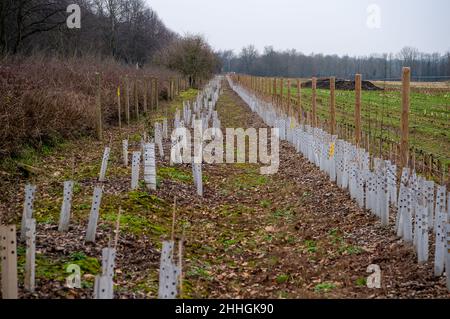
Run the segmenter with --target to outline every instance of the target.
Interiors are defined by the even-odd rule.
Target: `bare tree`
[[[167,28],[154,11],[149,8],[143,0],[1,0],[0,5],[0,53],[25,53],[42,50],[59,54],[68,55],[90,53],[113,56],[130,63],[144,63],[150,60],[154,53],[170,43],[175,38],[175,34]],[[82,13],[82,28],[71,30],[67,28],[66,23],[67,15],[66,11],[68,4],[76,3],[80,5]]]
[[[65,12],[68,4],[66,0],[13,0],[15,1],[5,0],[0,6],[0,28],[1,41],[0,43],[1,51],[8,52],[17,53],[21,47],[30,44],[29,39],[35,35],[53,30],[64,24],[66,20]]]
[[[254,46],[253,45],[249,45],[249,46],[243,48],[240,54],[240,58],[242,62],[244,69],[246,73],[251,73],[256,59],[258,57],[258,53]]]
[[[173,42],[169,47],[162,50],[156,55],[155,62],[174,70],[178,71],[187,77],[191,85],[195,87],[198,83],[198,80],[208,78],[214,73],[220,70],[220,61],[204,38],[198,35],[188,35]]]

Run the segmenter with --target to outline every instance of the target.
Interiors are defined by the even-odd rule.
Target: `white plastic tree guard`
[[[94,299],[114,299],[114,282],[113,284],[116,253],[116,249],[107,247],[102,249],[102,274],[95,277],[94,294]]]
[[[159,154],[161,158],[164,158],[164,151],[162,143],[163,136],[162,138],[161,124],[156,122],[155,125],[155,133],[154,131],[155,138],[155,142],[158,147]]]
[[[110,154],[110,147],[105,147],[105,148],[102,160],[101,168],[99,177],[99,181],[102,182],[106,181],[106,172],[109,158]]]
[[[3,299],[17,299],[18,297],[17,263],[16,225],[10,225],[8,226],[0,226],[0,241],[1,273],[1,285],[2,295]],[[25,235],[26,224],[22,230]]]
[[[178,292],[180,269],[173,261],[173,257],[174,241],[163,241],[160,263],[159,284],[158,299],[176,299]]]
[[[60,220],[59,224],[58,231],[63,232],[67,232],[69,228],[71,212],[71,208],[73,192],[74,182],[72,181],[66,181],[65,183],[64,181],[63,202],[60,214]]]
[[[89,220],[86,235],[85,241],[88,242],[95,242],[96,233],[100,207],[101,203],[102,195],[102,187],[95,187],[92,202]]]
[[[144,147],[144,181],[148,189],[155,190],[156,190],[156,171],[155,148],[155,144],[153,143],[146,143]]]
[[[138,152],[133,152],[132,159],[132,167],[131,186],[131,190],[134,190],[138,188],[139,177],[140,173],[140,168],[141,152],[136,151]]]
[[[128,167],[128,140],[123,140],[122,143],[122,155],[123,165],[126,167]]]
[[[25,270],[24,283],[24,287],[27,291],[34,292],[35,290],[35,264],[36,242],[36,219],[28,219],[26,222],[26,257]]]
[[[27,219],[31,219],[33,215],[33,204],[36,190],[36,186],[28,184],[25,187],[25,195],[23,211],[22,219],[21,224],[21,241],[25,241],[25,229],[26,221]]]

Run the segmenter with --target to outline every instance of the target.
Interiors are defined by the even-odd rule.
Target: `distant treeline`
[[[301,77],[308,78],[312,76],[322,77],[333,76],[350,79],[357,73],[362,74],[365,79],[383,79],[394,80],[399,79],[402,66],[411,66],[413,80],[429,81],[450,80],[450,51],[444,54],[436,53],[429,54],[420,52],[416,48],[406,47],[396,54],[382,54],[358,57],[316,54],[306,55],[295,50],[285,51],[275,51],[272,46],[266,47],[262,53],[258,52],[253,45],[246,47],[237,55],[230,51],[223,51],[219,52],[224,72],[232,72],[243,73],[260,76]]]

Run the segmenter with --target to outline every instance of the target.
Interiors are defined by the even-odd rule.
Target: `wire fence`
[[[450,132],[448,123],[450,118],[450,85],[443,82],[431,86],[429,83],[411,84],[409,119],[409,148],[407,165],[427,177],[441,183],[447,182],[450,160]],[[398,162],[400,158],[400,147],[402,104],[402,82],[397,82],[400,78],[386,78],[372,82],[363,81],[361,96],[361,146],[369,150],[371,154]],[[306,80],[259,77],[240,75],[241,81],[247,82],[249,86],[261,96],[272,101],[283,108],[296,115],[299,121],[312,124],[313,115],[315,107],[316,125],[328,131],[331,130],[330,104],[331,99],[330,88],[322,83],[328,79],[321,78],[322,84],[319,88],[313,89],[311,83]],[[343,88],[337,81],[335,91],[336,133],[341,137],[349,141],[355,141],[355,97],[354,82],[347,83]],[[439,78],[444,79],[449,77],[429,76],[428,78]],[[376,84],[376,89],[370,89],[372,83]]]

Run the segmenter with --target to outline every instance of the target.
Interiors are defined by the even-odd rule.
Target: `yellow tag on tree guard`
[[[117,96],[121,97],[120,96],[120,85],[117,89]]]
[[[329,152],[329,158],[333,157],[334,156],[335,148],[335,143],[331,143],[330,145]]]
[[[294,121],[292,119],[290,122],[290,128],[293,129],[294,129],[295,125]]]

